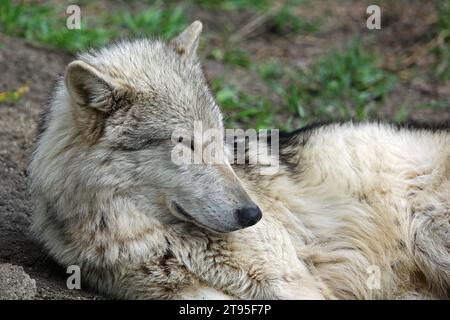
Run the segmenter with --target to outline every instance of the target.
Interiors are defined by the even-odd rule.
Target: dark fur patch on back
[[[299,169],[299,163],[301,156],[301,150],[308,142],[311,136],[316,129],[335,123],[330,121],[331,122],[317,122],[291,132],[279,132],[279,158],[280,164],[287,168],[293,174],[298,174],[302,172]],[[236,164],[235,165],[248,172],[250,172],[261,166],[258,164],[248,164],[249,156],[248,154],[249,150],[248,145],[246,140],[245,151],[245,164]],[[267,139],[268,149],[271,150],[272,146],[272,140],[269,131],[267,134]],[[234,159],[235,163],[237,159],[237,146],[236,142],[231,149],[234,155]],[[249,175],[248,179],[251,179],[252,175]],[[258,140],[260,137],[258,133]]]
[[[397,129],[418,130],[424,130],[433,132],[442,131],[449,131],[450,129],[450,123],[448,122],[432,123],[426,123],[415,121],[409,121],[398,124],[393,124]]]
[[[319,128],[327,126],[334,123],[329,121],[327,122],[317,122],[298,129],[292,132],[280,132],[279,141],[280,155],[279,159],[281,164],[283,165],[294,174],[300,173],[299,166],[300,153],[301,149],[307,144],[313,132]]]
[[[301,135],[302,136],[306,138],[302,140],[306,143],[309,137],[311,136],[312,132],[319,128],[333,124],[337,124],[344,123],[341,121],[334,122],[332,121],[322,121],[320,122],[315,122],[298,129],[295,130],[291,132],[280,132],[280,147],[287,144],[293,139]]]

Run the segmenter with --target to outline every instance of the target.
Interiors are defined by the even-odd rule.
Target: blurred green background
[[[80,50],[101,46],[115,39],[148,36],[157,36],[168,40],[194,20],[201,20],[205,26],[199,52],[210,84],[224,112],[227,127],[279,128],[289,130],[317,121],[352,119],[388,119],[400,122],[411,120],[425,122],[450,122],[450,0],[430,1],[378,1],[381,11],[381,30],[368,30],[366,25],[368,1],[339,1],[297,0],[277,1],[261,0],[139,1],[24,1],[0,0],[0,33],[13,37],[22,38],[34,44],[60,50],[62,54],[74,54]],[[72,3],[81,7],[81,30],[69,30],[66,26],[66,7]],[[18,102],[27,92],[22,86],[12,91],[0,92],[0,102]]]

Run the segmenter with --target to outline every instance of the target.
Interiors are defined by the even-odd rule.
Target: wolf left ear
[[[198,47],[200,37],[202,30],[202,23],[199,21],[194,21],[192,24],[176,37],[170,41],[170,43],[180,55],[183,58],[188,60],[192,59],[195,55]]]
[[[113,92],[117,90],[120,86],[117,82],[101,72],[96,68],[82,61],[78,60],[72,62],[68,65],[65,77],[65,81],[66,87],[70,95],[74,102],[83,107],[89,107],[100,111],[107,112],[113,107],[114,101]]]

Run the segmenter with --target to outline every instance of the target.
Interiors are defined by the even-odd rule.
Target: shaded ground
[[[435,82],[430,66],[433,62],[429,55],[420,53],[422,48],[436,39],[428,31],[429,24],[435,23],[435,13],[424,0],[422,6],[412,1],[398,1],[404,5],[393,6],[384,19],[383,31],[368,31],[365,27],[365,14],[366,2],[345,0],[338,7],[329,1],[318,1],[298,14],[314,19],[320,19],[322,23],[321,30],[316,35],[294,34],[277,35],[260,27],[244,37],[236,46],[249,52],[254,61],[263,61],[274,58],[285,65],[306,68],[332,48],[343,47],[352,37],[359,36],[365,41],[373,43],[373,49],[383,55],[382,67],[393,70],[400,75],[400,83],[389,95],[383,103],[381,113],[391,119],[398,113],[400,104],[407,106],[410,119],[428,122],[450,122],[450,87],[447,82]],[[25,84],[30,88],[19,102],[0,103],[0,263],[9,263],[20,266],[37,282],[37,299],[71,299],[100,298],[89,292],[68,290],[65,286],[66,272],[56,265],[33,239],[28,230],[32,206],[31,197],[27,190],[27,175],[26,170],[33,144],[38,116],[46,102],[54,82],[64,71],[64,67],[72,57],[65,52],[35,46],[21,39],[8,37],[0,33],[0,92],[15,90]],[[202,52],[208,79],[222,77],[246,91],[258,95],[271,96],[272,92],[254,71],[206,58],[211,48],[223,46],[225,41],[235,33],[224,35],[224,25],[229,24],[236,26],[245,25],[251,15],[245,12],[218,13],[213,10],[199,9],[189,13],[191,18],[203,20],[207,34],[207,43]],[[435,108],[415,109],[418,104],[431,101],[447,102],[447,108]],[[274,103],[280,98],[273,96]]]
[[[2,73],[0,80],[0,92],[14,89],[25,83],[29,84],[30,90],[19,103],[4,104],[0,105],[0,263],[9,263],[21,266],[37,282],[37,299],[65,299],[94,298],[92,294],[76,291],[72,291],[65,288],[65,272],[47,257],[40,247],[33,239],[28,230],[32,207],[31,198],[27,189],[27,175],[26,171],[35,135],[36,121],[41,110],[46,101],[55,79],[64,71],[64,65],[71,59],[67,55],[34,48],[26,44],[23,40],[6,37],[0,34],[0,42],[4,44],[0,50],[0,69]]]

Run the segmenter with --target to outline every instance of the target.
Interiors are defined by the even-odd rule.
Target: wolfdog
[[[402,127],[384,123],[336,123],[307,127],[279,137],[279,170],[273,175],[260,175],[257,164],[235,165],[224,155],[233,151],[223,143],[222,164],[175,164],[171,157],[174,142],[171,134],[177,130],[192,132],[194,123],[200,121],[204,128],[217,130],[223,137],[222,113],[209,90],[196,53],[203,24],[196,21],[171,41],[149,40],[122,41],[108,47],[82,54],[68,65],[64,78],[60,81],[43,121],[42,129],[30,166],[31,185],[36,203],[32,229],[52,257],[63,266],[79,265],[83,283],[109,297],[139,299],[359,299],[448,298],[450,293],[450,135],[447,129],[426,129]],[[194,140],[178,141],[186,151],[197,148]]]

